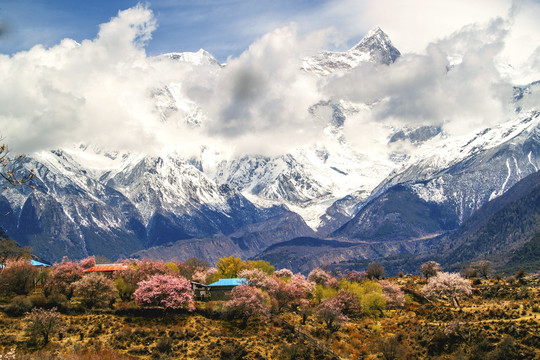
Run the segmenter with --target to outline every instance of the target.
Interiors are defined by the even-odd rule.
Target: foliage
[[[234,287],[230,294],[230,299],[226,304],[227,312],[233,316],[243,319],[245,325],[248,319],[255,316],[261,316],[265,317],[269,315],[269,310],[270,308],[268,300],[260,289],[247,285],[242,285]]]
[[[363,311],[368,315],[376,317],[380,315],[384,315],[384,311],[386,308],[386,299],[382,294],[378,293],[368,293],[361,297],[360,301],[362,306]]]
[[[368,279],[378,279],[382,278],[385,274],[385,271],[383,266],[379,263],[369,263],[367,267],[366,271]]]
[[[124,279],[124,278],[121,277],[119,278],[114,279],[114,284],[118,294],[120,298],[124,301],[128,301],[131,299],[135,289],[130,286]]]
[[[39,270],[26,260],[21,259],[19,260],[10,260],[6,262],[5,266],[0,273],[0,293],[9,294],[13,293],[19,295],[23,295],[28,294],[34,290],[34,286]]]
[[[61,263],[53,266],[45,282],[44,289],[46,295],[57,293],[65,295],[68,299],[72,297],[73,293],[73,283],[79,280],[83,274],[83,269],[79,264],[72,261],[65,260]]]
[[[379,282],[382,287],[383,293],[386,303],[392,307],[404,307],[406,301],[404,293],[399,286],[395,284],[384,280]]]
[[[249,260],[247,263],[250,268],[257,269],[263,271],[265,274],[269,275],[273,275],[274,273],[275,267],[268,262],[269,261],[259,260]]]
[[[431,260],[424,263],[420,266],[420,272],[424,277],[429,278],[436,275],[438,272],[442,271],[442,268],[440,264],[432,260]]]
[[[308,274],[308,280],[317,284],[320,285],[326,286],[330,280],[331,278],[330,274],[322,269],[318,267],[314,269]]]
[[[164,263],[164,266],[168,268],[170,272],[175,274],[179,274],[180,270],[178,265],[172,262],[168,262]]]
[[[243,270],[249,268],[249,263],[243,262],[241,258],[237,257],[231,255],[230,257],[226,257],[220,258],[216,266],[218,270],[216,274],[217,274],[218,278],[234,278],[238,277],[238,273]]]
[[[326,287],[322,285],[318,284],[316,284],[314,288],[313,295],[314,299],[318,302],[320,302],[325,299],[332,297],[336,295],[338,291],[334,288]]]
[[[101,306],[109,304],[116,299],[118,295],[118,291],[113,281],[102,274],[88,274],[73,284],[75,296],[81,299],[88,308],[92,308],[96,306]]]
[[[422,290],[423,295],[429,298],[437,298],[456,299],[463,296],[468,296],[472,294],[472,288],[470,282],[466,279],[462,278],[459,274],[455,273],[440,272],[435,276],[430,278]]]
[[[293,272],[291,270],[285,268],[275,271],[274,275],[275,275],[278,277],[286,277],[290,278],[293,276]]]
[[[31,312],[27,314],[24,320],[27,324],[25,330],[32,340],[36,340],[40,336],[43,340],[45,346],[49,341],[50,336],[59,331],[63,328],[64,322],[55,308],[49,310],[45,310],[40,308],[34,308]]]
[[[141,281],[138,285],[138,289],[134,293],[134,297],[137,303],[144,305],[164,306],[165,310],[172,309],[186,308],[191,311],[194,310],[193,297],[191,290],[191,285],[189,281],[182,277],[176,277],[172,275],[163,275],[157,274],[146,280]]]

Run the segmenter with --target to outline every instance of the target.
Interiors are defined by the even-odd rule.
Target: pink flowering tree
[[[340,289],[336,296],[332,298],[333,302],[341,311],[345,315],[349,317],[360,317],[362,310],[362,306],[359,299],[354,292],[344,289]]]
[[[208,280],[217,272],[217,269],[212,267],[207,267],[209,268],[201,269],[203,268],[196,269],[193,273],[192,277],[192,281],[203,284],[208,284]]]
[[[89,269],[95,266],[96,265],[96,261],[95,256],[91,256],[84,259],[80,260],[79,265],[84,269]]]
[[[72,297],[73,293],[73,283],[81,279],[83,272],[83,268],[78,263],[67,260],[63,260],[62,263],[54,265],[45,283],[44,288],[45,294],[53,294],[53,293],[65,295],[68,299]]]
[[[330,274],[322,269],[318,267],[314,269],[308,274],[308,280],[315,283],[320,285],[327,286],[327,285],[331,278]]]
[[[249,318],[256,317],[268,317],[270,308],[269,300],[259,288],[247,285],[238,285],[230,292],[230,299],[226,304],[226,308],[229,314],[234,317],[241,318],[242,320],[242,326],[245,327]]]
[[[367,278],[367,272],[363,271],[350,270],[346,270],[344,276],[345,279],[350,282],[360,282]]]
[[[126,270],[115,272],[115,283],[121,298],[126,301],[131,299],[140,282],[146,280],[155,275],[165,275],[163,274],[173,275],[173,271],[162,262],[160,261],[154,261],[145,259],[141,260],[135,260],[132,259],[123,261],[123,265],[127,266]]]
[[[82,300],[82,301],[88,308],[92,308],[96,306],[103,306],[111,303],[118,297],[118,292],[113,281],[102,274],[95,274],[88,274],[73,284],[74,291],[74,295]]]
[[[164,275],[158,274],[138,283],[138,288],[134,293],[134,297],[137,303],[141,305],[146,305],[163,306],[165,310],[174,309],[186,308],[191,311],[195,310],[191,286],[190,282],[186,278],[169,275]]]
[[[50,336],[60,331],[65,325],[65,323],[60,315],[55,308],[48,310],[38,308],[34,308],[31,312],[27,314],[23,320],[26,322],[25,332],[32,340],[36,341],[39,337],[43,339],[43,345],[49,344]]]
[[[383,295],[386,300],[386,304],[392,307],[400,307],[400,308],[405,306],[405,295],[399,286],[386,280],[383,280],[378,283],[382,286]]]
[[[282,269],[275,271],[274,275],[275,275],[278,277],[286,277],[290,278],[293,276],[293,272],[290,270],[285,268],[283,269]]]
[[[298,273],[293,275],[288,281],[284,281],[283,278],[279,278],[275,276],[267,278],[262,287],[274,299],[277,306],[277,310],[278,312],[287,307],[294,309],[304,304],[313,293],[315,286],[313,282],[307,280],[302,274]]]
[[[332,297],[334,298],[329,298],[322,301],[317,308],[315,314],[318,320],[326,324],[326,327],[332,332],[339,330],[341,326],[344,322],[348,321],[348,319],[343,313],[342,304],[341,300],[336,297]]]
[[[261,287],[265,284],[267,276],[267,274],[261,270],[256,268],[250,268],[252,269],[247,269],[241,270],[238,274],[238,278],[245,278],[250,285],[260,288]]]
[[[434,276],[441,271],[442,271],[442,268],[440,264],[432,260],[431,260],[424,263],[420,266],[420,271],[423,276],[427,278],[433,277]]]
[[[472,287],[469,280],[463,278],[457,273],[438,272],[438,274],[430,278],[422,290],[423,295],[428,298],[444,299],[453,300],[455,304],[459,305],[458,299],[462,297],[469,296],[472,294]]]

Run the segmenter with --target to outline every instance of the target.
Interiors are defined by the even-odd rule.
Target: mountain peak
[[[371,29],[359,43],[345,52],[333,52],[325,51],[313,57],[304,60],[302,68],[303,70],[314,73],[320,76],[327,75],[337,70],[349,70],[356,67],[362,63],[368,62],[387,65],[392,64],[401,54],[393,45],[388,36],[381,28],[377,26]]]
[[[369,54],[372,61],[388,65],[394,62],[401,54],[397,48],[395,48],[388,36],[380,27],[376,26],[370,30],[362,40],[348,52],[354,52]]]

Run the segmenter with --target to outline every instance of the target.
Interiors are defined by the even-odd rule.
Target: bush
[[[13,316],[21,316],[29,311],[33,308],[33,304],[30,298],[26,296],[17,296],[12,299],[9,304],[5,307],[5,311],[8,315]]]
[[[159,353],[164,354],[168,354],[172,352],[173,343],[172,339],[168,336],[164,336],[159,338],[158,342],[156,344],[156,349]]]
[[[377,293],[370,293],[362,296],[361,301],[362,308],[365,313],[370,316],[378,317],[380,315],[384,315],[384,311],[386,307],[386,301],[385,297],[381,294]]]

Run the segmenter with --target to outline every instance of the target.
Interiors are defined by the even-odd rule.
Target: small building
[[[191,281],[192,291],[193,296],[195,300],[200,301],[206,301],[210,299],[210,289],[207,285],[198,283]]]
[[[248,283],[245,278],[230,278],[226,279],[219,279],[218,281],[206,286],[210,289],[210,299],[213,301],[228,300],[230,291],[235,287],[241,285],[247,285]]]
[[[85,275],[86,274],[91,273],[101,273],[111,278],[114,273],[114,272],[126,270],[128,269],[128,267],[124,265],[120,264],[96,264],[91,268],[84,270]]]

